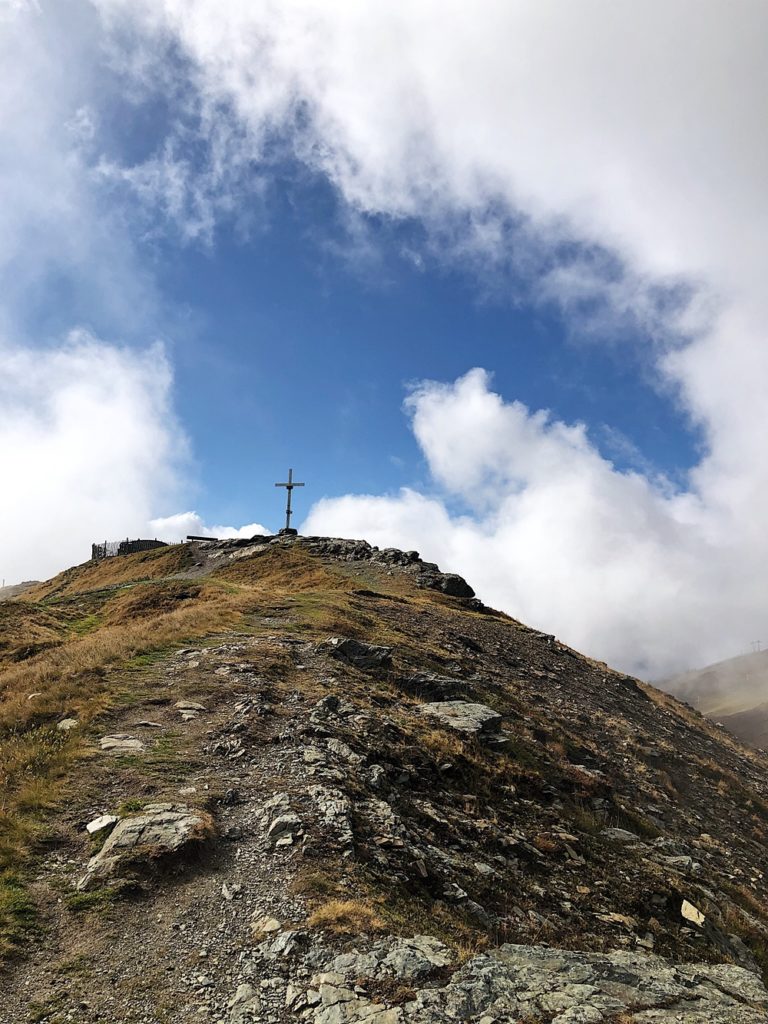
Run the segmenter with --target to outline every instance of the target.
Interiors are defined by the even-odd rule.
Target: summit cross
[[[293,488],[306,486],[303,482],[293,482],[293,470],[289,468],[288,478],[287,482],[274,483],[276,487],[285,487],[287,491],[286,522],[285,528],[279,533],[297,533],[290,527],[290,521],[292,513],[291,501]]]

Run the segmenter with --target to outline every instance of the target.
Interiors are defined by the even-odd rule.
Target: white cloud
[[[302,529],[308,533],[364,537],[375,543],[420,549],[423,556],[466,575],[486,601],[628,671],[658,677],[683,665],[719,658],[760,627],[768,610],[762,580],[748,569],[755,552],[742,545],[737,529],[752,516],[749,508],[736,509],[737,520],[723,519],[716,501],[706,490],[675,494],[662,480],[651,481],[639,473],[620,473],[594,449],[581,425],[569,426],[492,393],[486,372],[475,369],[451,385],[424,383],[407,399],[414,430],[436,484],[436,495],[429,497],[409,489],[391,497],[351,496],[316,503]],[[472,511],[460,516],[448,511],[458,498]],[[768,541],[762,541],[759,556],[768,555]]]
[[[129,537],[155,537],[171,542],[183,540],[188,533],[226,538],[247,537],[270,532],[258,522],[241,527],[206,525],[197,513],[187,512],[163,518],[153,517],[156,509],[176,504],[188,487],[189,443],[173,412],[171,367],[160,344],[139,352],[104,342],[83,331],[73,331],[64,343],[44,350],[0,344],[0,474],[6,499],[0,505],[0,576],[10,583],[31,578],[45,578],[66,567],[89,559],[91,542]]]
[[[180,483],[179,473],[187,456],[186,440],[173,415],[170,398],[171,372],[163,351],[158,345],[139,353],[108,344],[82,332],[73,332],[64,345],[37,351],[0,344],[0,471],[5,499],[0,505],[0,576],[13,583],[22,578],[44,578],[56,570],[89,559],[91,542],[146,534],[148,522],[155,508],[174,499]]]
[[[145,339],[149,323],[157,331],[157,303],[153,282],[137,254],[132,234],[121,210],[115,208],[94,177],[92,165],[99,119],[94,105],[106,88],[97,71],[100,37],[98,20],[90,4],[68,0],[60,4],[15,4],[0,21],[0,63],[5,71],[0,79],[0,193],[4,199],[0,205],[0,326],[5,336],[35,342],[41,337],[60,335],[77,323],[86,323],[98,332],[119,327],[122,338]]]
[[[0,472],[5,498],[0,504],[0,576],[9,581],[46,576],[89,557],[91,541],[151,535],[155,527],[171,540],[185,525],[181,519],[150,521],[159,509],[177,504],[190,485],[180,471],[187,466],[188,442],[174,415],[171,366],[164,347],[143,342],[162,326],[154,286],[138,255],[136,234],[99,170],[100,122],[97,108],[105,88],[99,53],[105,42],[91,4],[72,0],[58,5],[17,2],[3,6],[0,0],[0,57],[5,71],[0,82],[0,193]],[[68,330],[73,322],[104,323],[130,346],[104,342],[88,329]],[[245,528],[214,527],[221,536],[251,535],[264,529],[255,524]],[[209,532],[197,517],[188,522],[201,532]]]
[[[200,516],[195,511],[189,511],[162,518],[153,519],[150,524],[154,537],[171,542],[184,541],[188,535],[201,536],[222,539],[247,539],[257,535],[267,536],[272,532],[260,524],[253,523],[240,527],[235,527],[219,525],[208,526]]]

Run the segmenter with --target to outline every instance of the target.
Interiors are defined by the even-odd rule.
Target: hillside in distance
[[[768,748],[768,651],[757,651],[713,664],[698,670],[690,671],[663,682],[665,689],[691,704],[712,720],[719,722],[743,741],[759,748]]]
[[[751,1024],[768,1021],[768,915],[764,870],[768,825],[768,760],[684,704],[478,602],[466,582],[409,553],[328,537],[192,543],[77,566],[0,604],[0,932],[4,959],[0,1022],[175,1024],[182,1021],[419,1024],[465,1021],[487,1024]]]

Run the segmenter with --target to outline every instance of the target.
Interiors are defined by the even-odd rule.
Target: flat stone
[[[445,726],[462,733],[471,734],[491,734],[499,732],[502,716],[497,712],[483,704],[455,700],[428,703],[420,706],[419,710],[421,714],[435,719]]]
[[[687,900],[683,899],[681,909],[681,916],[701,928],[704,924],[706,919],[704,914],[696,907]]]
[[[189,711],[204,712],[207,710],[205,705],[201,703],[193,701],[183,701],[179,700],[174,704],[174,708],[180,711]]]
[[[86,825],[86,831],[90,834],[94,834],[118,822],[119,818],[115,815],[105,814],[94,819]]]
[[[636,843],[642,841],[638,835],[622,828],[614,827],[608,827],[601,830],[600,836],[622,843]]]
[[[142,752],[144,749],[144,743],[138,738],[125,734],[113,734],[102,737],[100,741],[100,746],[103,751],[117,754]]]
[[[254,916],[251,927],[254,934],[261,935],[269,935],[279,931],[282,927],[281,922],[273,916],[267,915]]]

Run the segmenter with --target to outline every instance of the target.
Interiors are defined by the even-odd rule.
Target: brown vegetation
[[[383,930],[386,926],[383,918],[369,905],[353,900],[332,900],[316,909],[308,918],[307,925],[311,928],[321,929],[336,935],[355,935]]]

